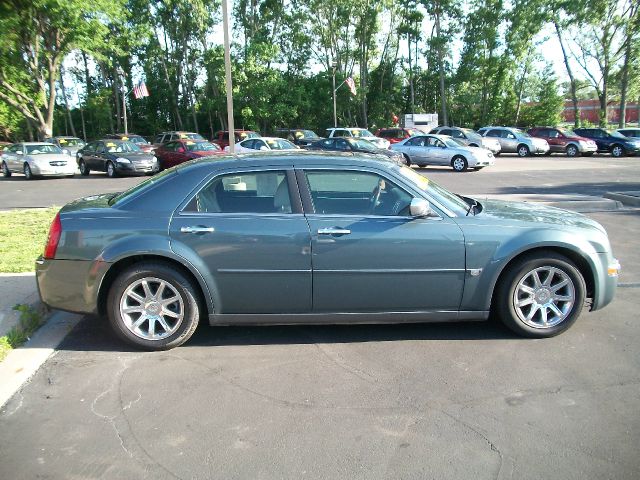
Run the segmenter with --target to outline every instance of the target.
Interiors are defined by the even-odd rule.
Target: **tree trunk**
[[[409,76],[410,98],[410,113],[414,113],[415,108],[414,107],[415,103],[414,86],[412,59],[411,37],[409,33],[407,40],[408,44],[408,50],[409,72]]]
[[[563,55],[564,62],[570,81],[571,96],[574,109],[574,126],[575,128],[579,127],[580,123],[580,114],[578,104],[576,89],[576,82],[572,72],[567,54],[562,37],[561,31],[558,23],[554,22],[555,29],[557,34]]]
[[[435,20],[436,36],[438,44],[437,50],[439,66],[439,77],[442,118],[442,124],[446,126],[449,124],[448,117],[446,96],[445,81],[444,62],[443,47],[441,41],[440,18],[440,14],[438,11],[435,15]]]
[[[625,49],[623,66],[621,71],[622,77],[621,76],[620,97],[619,120],[618,124],[619,128],[624,128],[626,123],[627,92],[628,88],[629,65],[632,54],[632,41],[631,34],[630,31],[627,35]]]
[[[62,65],[60,68],[60,84],[61,90],[65,105],[67,115],[68,119],[68,123],[70,127],[72,136],[77,137],[76,132],[71,113],[69,106],[68,100],[64,83],[64,71]]]

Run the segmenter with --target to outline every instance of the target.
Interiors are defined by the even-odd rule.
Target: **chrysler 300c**
[[[67,204],[54,219],[43,256],[37,261],[37,279],[42,300],[52,308],[107,316],[118,336],[144,349],[168,349],[187,341],[202,318],[212,325],[412,322],[482,320],[495,313],[510,329],[526,337],[548,337],[563,332],[575,322],[585,304],[593,311],[609,304],[614,296],[619,266],[612,253],[607,234],[601,225],[583,215],[538,205],[473,199],[452,194],[408,167],[364,154],[322,154],[311,152],[252,154],[198,159],[162,172],[124,193],[92,196]]]

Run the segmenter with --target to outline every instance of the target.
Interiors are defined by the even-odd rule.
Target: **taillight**
[[[48,236],[44,251],[43,257],[46,259],[51,259],[55,258],[56,252],[61,235],[62,229],[59,212],[58,212],[52,222],[50,227]]]

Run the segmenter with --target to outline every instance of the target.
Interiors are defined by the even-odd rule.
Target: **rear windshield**
[[[69,146],[84,146],[85,142],[78,138],[61,138],[57,139],[58,144],[62,147]]]
[[[177,173],[176,168],[170,168],[150,177],[126,191],[115,194],[109,201],[109,205],[111,206],[129,199],[158,182]]]
[[[221,150],[218,146],[209,142],[204,142],[187,141],[185,144],[187,151],[217,151]]]

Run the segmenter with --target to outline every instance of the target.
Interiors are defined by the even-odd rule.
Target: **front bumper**
[[[591,144],[582,144],[578,143],[578,149],[580,153],[593,153],[597,152],[597,146],[595,143]]]
[[[531,148],[531,153],[536,154],[543,154],[547,153],[550,149],[550,148],[549,144],[544,144],[534,143]]]
[[[473,157],[471,163],[470,161],[469,166],[473,168],[476,167],[480,167],[491,166],[495,164],[495,158],[493,157],[489,157],[477,158]]]
[[[119,174],[140,174],[155,173],[159,171],[159,165],[157,161],[152,162],[140,162],[124,163],[118,162],[115,164],[116,170]]]
[[[37,164],[29,164],[33,175],[40,176],[65,176],[74,175],[76,172],[76,165],[74,161],[70,158],[65,165]]]
[[[593,301],[591,307],[591,311],[599,310],[611,303],[614,298],[618,282],[618,276],[621,268],[618,260],[613,257],[611,253],[598,253],[595,264]]]

